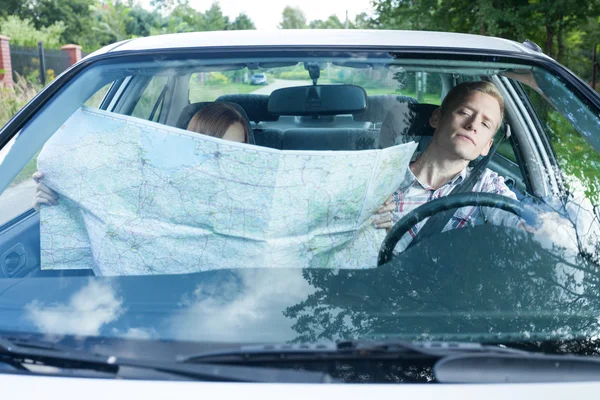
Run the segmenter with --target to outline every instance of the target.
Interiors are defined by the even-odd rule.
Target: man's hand
[[[42,204],[46,205],[53,206],[57,204],[58,196],[54,191],[49,188],[43,183],[41,181],[44,176],[43,172],[37,171],[32,175],[33,180],[37,183],[36,190],[36,194],[33,201],[33,207],[37,212]]]
[[[394,195],[390,196],[378,210],[372,221],[375,228],[385,229],[388,233],[393,225],[393,216],[392,212],[396,209],[396,205],[393,201],[393,196]]]

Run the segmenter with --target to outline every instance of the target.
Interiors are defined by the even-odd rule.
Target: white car
[[[215,396],[222,398],[431,398],[556,398],[594,396],[600,389],[598,351],[600,296],[598,205],[600,201],[600,96],[578,77],[544,54],[532,43],[460,34],[410,31],[282,30],[276,35],[259,32],[202,32],[139,38],[107,46],[74,65],[45,88],[0,130],[0,385],[6,398],[114,399]],[[412,156],[424,148],[433,132],[428,120],[452,87],[464,81],[492,81],[504,96],[506,117],[490,156],[476,161],[502,176],[518,200],[469,192],[432,201],[405,216],[388,234],[371,226],[371,216],[393,191]],[[445,210],[470,206],[497,207],[519,216],[532,227],[526,229],[482,224],[433,234],[403,252],[392,253],[395,243],[416,223]],[[215,103],[225,103],[242,115],[246,143],[236,143],[186,130],[197,113]],[[37,170],[57,198],[37,211],[31,206],[37,191],[30,174]],[[271,84],[239,92],[244,76],[268,71]],[[391,141],[381,133],[388,119],[400,120]]]
[[[268,80],[266,74],[264,73],[255,73],[257,74],[253,74],[251,78],[251,84],[254,85],[264,85],[268,84]]]

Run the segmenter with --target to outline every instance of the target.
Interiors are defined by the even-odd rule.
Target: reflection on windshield
[[[561,249],[546,250],[528,233],[517,231],[507,232],[491,226],[482,226],[472,230],[457,230],[450,240],[447,233],[434,237],[427,243],[421,243],[386,265],[372,271],[361,271],[360,279],[356,279],[351,271],[328,271],[304,270],[304,277],[317,290],[299,303],[285,310],[285,315],[294,320],[297,342],[311,342],[319,339],[338,340],[353,338],[397,338],[426,340],[491,341],[510,342],[526,340],[572,339],[579,337],[598,337],[600,326],[596,311],[600,308],[599,284],[600,273],[579,259],[576,265],[565,260]],[[476,260],[448,257],[449,251],[468,255],[474,248],[478,248]]]
[[[536,90],[523,86],[552,146],[558,167],[551,172],[561,178],[567,193],[562,199],[545,199],[546,203],[557,212],[567,216],[577,234],[570,236],[577,241],[578,250],[597,263],[600,261],[600,249],[598,239],[600,235],[600,227],[598,223],[596,206],[600,203],[600,154],[600,142],[597,134],[600,130],[600,118],[555,76],[539,68],[533,68]],[[569,243],[574,240],[563,239],[557,243]]]
[[[218,275],[219,279],[215,281],[205,280],[198,284],[193,292],[181,296],[182,309],[168,319],[169,335],[180,340],[201,340],[223,342],[235,341],[252,342],[275,342],[292,335],[291,323],[280,311],[313,293],[313,289],[303,277],[300,270],[293,269],[279,270],[277,274],[269,274],[264,271],[251,269],[253,270],[224,271]]]
[[[108,281],[90,280],[88,284],[73,294],[66,303],[47,304],[34,300],[25,306],[27,319],[33,322],[36,327],[42,332],[56,334],[89,335],[99,335],[102,327],[116,321],[124,312],[122,300],[118,295],[115,287]]]

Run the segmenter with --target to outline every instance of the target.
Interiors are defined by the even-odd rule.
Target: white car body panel
[[[547,400],[568,398],[574,396],[581,398],[594,398],[600,390],[600,383],[505,384],[451,385],[406,384],[402,385],[378,384],[353,385],[343,384],[272,384],[169,381],[117,380],[55,377],[37,377],[0,374],[0,386],[3,392],[2,399],[36,400],[43,399],[78,400],[84,399],[89,400],[105,399],[118,400],[146,399],[175,399],[179,400],[205,398],[230,399],[291,400],[322,399],[326,400],[341,399],[347,400],[371,398],[380,400],[387,399],[438,399],[451,400],[484,399],[488,400],[505,399],[541,399]]]
[[[379,30],[368,31],[364,30],[279,30],[275,33],[266,31],[228,31],[198,32],[160,35],[135,39],[111,45],[108,49],[99,52],[139,51],[145,50],[193,48],[242,47],[271,46],[297,47],[304,46],[331,46],[342,47],[347,46],[416,47],[483,50],[528,53],[529,49],[514,41],[498,38],[455,33]]]

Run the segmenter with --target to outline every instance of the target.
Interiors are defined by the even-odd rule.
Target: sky
[[[352,21],[356,15],[366,11],[370,16],[371,12],[370,0],[283,0],[255,0],[251,1],[247,0],[219,0],[218,2],[224,14],[232,20],[241,13],[247,14],[254,23],[258,30],[270,30],[277,29],[277,25],[281,22],[283,9],[288,5],[294,7],[300,8],[304,13],[308,22],[318,19],[324,20],[333,14],[337,15],[340,21],[344,22],[347,9],[349,18]],[[198,11],[205,12],[212,4],[214,0],[189,0],[189,4]],[[150,0],[139,0],[140,4],[144,7],[149,9]]]

